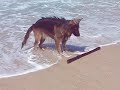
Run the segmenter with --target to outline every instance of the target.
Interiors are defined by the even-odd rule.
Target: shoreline
[[[50,68],[53,67],[54,67],[54,65],[60,64],[58,63],[62,61],[61,60],[57,60],[59,61],[56,61],[56,63],[50,65],[46,64],[44,64],[48,67],[41,69],[42,66],[44,66],[44,65],[40,65],[35,68],[28,70],[27,70],[24,72],[19,73],[11,75],[0,75],[0,79],[4,78],[8,78],[20,76],[33,73],[39,71],[45,70]],[[120,44],[120,41],[115,41],[115,42],[108,44],[98,46],[102,48],[101,49],[105,47],[108,47],[114,45]],[[67,57],[66,59],[68,59]],[[33,61],[32,63],[34,63]],[[93,53],[94,53],[94,52],[93,51]],[[77,55],[76,54],[76,56],[77,56]],[[86,57],[86,56],[85,55],[85,57]],[[72,58],[72,57],[71,56],[71,58]],[[84,57],[83,56],[83,58],[84,58]],[[67,64],[67,61],[66,62]]]

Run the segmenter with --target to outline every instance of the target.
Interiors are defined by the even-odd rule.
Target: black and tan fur
[[[26,34],[22,43],[22,49],[23,47],[26,43],[28,38],[29,38],[30,33],[31,33],[33,30],[35,39],[34,46],[35,47],[37,47],[39,45],[41,49],[42,47],[42,45],[45,40],[45,36],[48,36],[52,38],[53,39],[54,39],[57,51],[60,53],[64,50],[66,50],[66,46],[65,46],[68,39],[72,34],[76,36],[80,36],[79,29],[79,24],[81,20],[82,19],[79,19],[67,20],[63,18],[52,17],[48,17],[46,18],[42,18],[40,19],[34,24],[29,28]]]

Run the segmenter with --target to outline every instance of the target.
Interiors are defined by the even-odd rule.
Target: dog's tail
[[[22,43],[21,50],[23,48],[26,43],[28,38],[29,38],[29,36],[32,31],[33,25],[28,29],[28,30],[26,34]]]

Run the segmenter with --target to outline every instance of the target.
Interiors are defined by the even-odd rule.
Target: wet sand
[[[109,46],[105,46],[101,48],[102,49],[91,54],[81,58],[69,64],[67,64],[67,60],[68,59],[64,58],[57,64],[49,68],[35,72],[24,75],[6,78],[1,78],[0,81],[0,90],[120,90],[120,77],[119,79],[120,73],[120,69],[119,71],[120,65],[120,43],[118,44],[111,45]]]

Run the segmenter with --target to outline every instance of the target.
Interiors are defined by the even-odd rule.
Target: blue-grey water
[[[26,49],[32,46],[33,46],[34,41],[33,34],[32,32],[31,35],[24,49],[25,50],[21,50],[21,43],[26,32],[29,27],[39,19],[42,17],[52,16],[63,17],[67,19],[79,18],[83,18],[83,19],[80,23],[80,29],[81,37],[78,38],[74,36],[71,37],[67,43],[68,47],[75,51],[79,49],[84,52],[83,48],[88,47],[95,47],[101,45],[110,44],[115,42],[120,41],[120,1],[118,0],[1,0],[0,3],[0,77],[6,77],[11,76],[28,73],[31,72],[38,70],[47,68],[57,63],[61,56],[57,55],[56,51],[49,50],[47,51],[48,52],[39,50],[35,51],[32,49]],[[45,42],[53,43],[53,41],[49,39]]]

